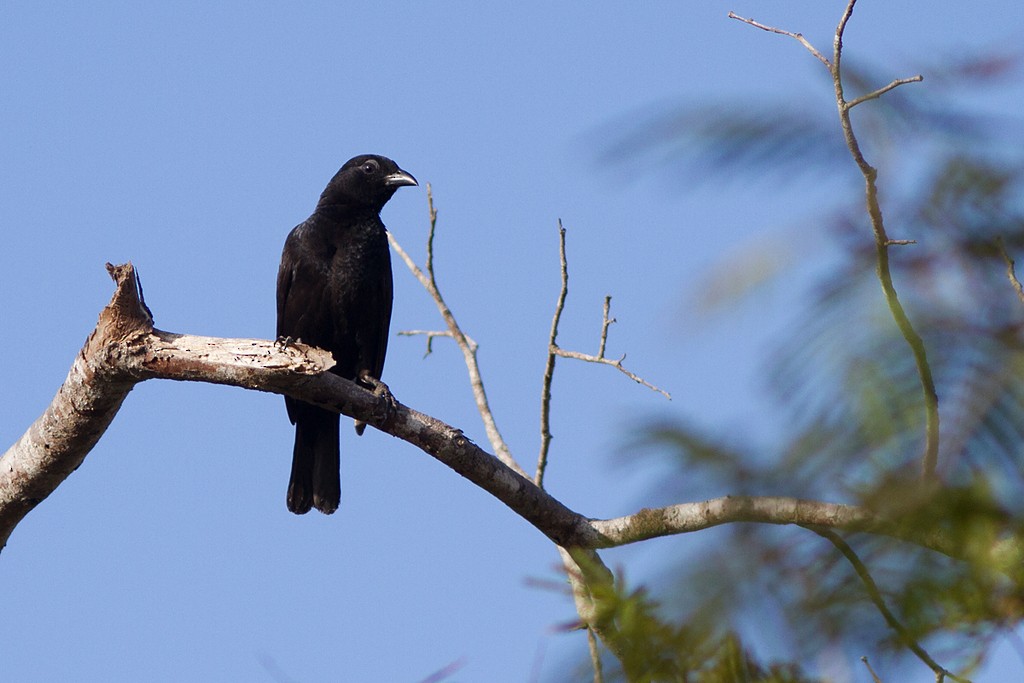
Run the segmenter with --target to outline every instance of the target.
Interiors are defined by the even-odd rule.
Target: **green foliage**
[[[938,483],[919,479],[924,440],[924,401],[916,366],[880,295],[874,248],[859,182],[839,205],[824,208],[820,223],[837,248],[838,260],[812,289],[811,301],[769,362],[768,377],[789,430],[782,443],[763,450],[677,422],[654,422],[638,445],[673,459],[687,488],[660,492],[682,501],[698,492],[789,495],[858,503],[899,522],[893,535],[847,534],[835,545],[805,530],[732,525],[699,564],[674,570],[678,592],[662,610],[640,591],[615,599],[624,637],[624,677],[628,680],[801,680],[795,670],[755,665],[736,634],[751,634],[750,617],[771,609],[786,616],[789,649],[799,661],[838,644],[850,659],[880,651],[928,660],[927,649],[948,668],[969,671],[979,663],[996,637],[1018,626],[1024,616],[1024,310],[1007,277],[1002,251],[1024,259],[1024,149],[1005,142],[1024,139],[1021,122],[959,108],[966,88],[996,82],[1020,69],[1019,60],[996,54],[923,69],[926,85],[899,88],[857,108],[855,125],[868,158],[879,167],[887,228],[891,237],[915,242],[889,248],[895,288],[925,344],[940,399],[941,433]],[[825,106],[819,118],[775,108],[767,115],[744,106],[714,105],[653,115],[646,127],[607,152],[638,147],[673,167],[697,160],[729,175],[794,182],[794,168],[858,179],[852,161],[837,154],[838,126]],[[846,65],[847,98],[889,82],[893,76]],[[659,620],[659,613],[688,614],[675,625]]]
[[[697,614],[677,625],[662,617],[657,603],[643,590],[629,591],[620,578],[615,589],[605,583],[599,600],[607,611],[605,617],[615,630],[614,647],[619,657],[616,668],[606,672],[606,680],[624,680],[633,683],[677,682],[694,683],[809,683],[814,680],[804,676],[796,665],[774,664],[766,666],[757,662],[735,633],[728,631],[722,632],[712,623]]]

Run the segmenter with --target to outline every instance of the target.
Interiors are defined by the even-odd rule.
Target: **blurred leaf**
[[[670,457],[681,474],[662,483],[677,497],[711,488],[722,493],[766,493],[855,502],[900,519],[907,535],[942,539],[946,554],[890,538],[853,533],[844,539],[868,572],[903,631],[892,630],[868,597],[862,578],[834,546],[804,530],[738,524],[719,531],[698,564],[676,567],[671,611],[716,637],[700,649],[718,675],[746,676],[746,656],[727,656],[734,634],[756,634],[751,615],[783,614],[789,629],[771,634],[802,659],[838,645],[852,658],[880,651],[906,659],[908,635],[943,658],[943,665],[970,672],[998,636],[1017,627],[1024,618],[1024,311],[1010,286],[995,240],[1001,239],[1011,256],[1024,259],[1024,148],[1006,141],[1024,139],[1022,121],[971,110],[965,90],[997,84],[1021,72],[1021,53],[968,56],[924,66],[925,84],[901,87],[856,109],[855,125],[863,147],[877,154],[888,233],[917,243],[890,248],[890,264],[900,299],[926,345],[939,396],[941,420],[940,486],[919,482],[924,441],[923,397],[917,367],[880,294],[874,246],[859,186],[822,211],[821,224],[843,258],[812,288],[808,304],[769,359],[769,384],[790,431],[770,453],[750,447],[731,431],[727,436],[679,422],[655,421],[633,446]],[[654,112],[604,151],[606,161],[706,178],[713,172],[792,184],[805,172],[857,179],[831,111],[753,110],[745,103],[706,105]],[[707,298],[721,305],[754,295],[772,276],[784,280],[789,269],[758,268],[756,278],[745,278],[747,265],[733,254]],[[893,79],[888,70],[846,64],[847,98],[875,90]],[[633,645],[667,653],[683,643],[684,630],[647,631],[637,630]],[[636,625],[654,617],[654,602],[638,591],[631,613]]]
[[[615,624],[618,637],[614,646],[621,656],[621,661],[605,673],[606,680],[625,680],[634,683],[665,681],[684,681],[690,683],[810,683],[816,679],[806,677],[797,666],[789,664],[764,665],[758,662],[732,631],[721,632],[699,612],[677,624],[663,618],[659,605],[642,590],[629,591],[623,578],[619,577],[616,588],[606,585],[600,588],[600,601],[608,611],[606,618]]]

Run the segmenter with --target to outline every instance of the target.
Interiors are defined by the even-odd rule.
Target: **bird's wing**
[[[386,277],[382,277],[382,285],[380,291],[381,299],[378,304],[382,313],[378,319],[380,325],[376,347],[374,352],[372,372],[374,377],[381,378],[387,350],[393,302],[393,284],[390,263],[390,259],[385,259]]]
[[[277,319],[276,332],[278,338],[287,336],[285,329],[287,327],[286,318],[287,302],[292,283],[294,276],[294,266],[292,260],[288,258],[287,245],[285,252],[282,258],[277,277]]]

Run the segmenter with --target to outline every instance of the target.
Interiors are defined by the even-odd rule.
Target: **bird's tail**
[[[340,499],[339,414],[310,407],[295,421],[295,440],[291,473],[287,496],[287,506],[290,511],[297,514],[304,514],[314,507],[324,514],[331,514],[339,507]]]

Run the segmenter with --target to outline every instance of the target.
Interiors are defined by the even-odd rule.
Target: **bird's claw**
[[[279,348],[283,350],[293,346],[297,343],[301,343],[301,339],[294,338],[290,336],[279,336],[274,342],[274,346]]]
[[[380,422],[386,422],[390,420],[393,415],[397,410],[398,403],[387,384],[380,380],[364,372],[359,377],[359,381],[370,389],[374,395],[379,399],[378,404],[381,408],[383,412]],[[365,423],[356,422],[357,433],[361,434],[365,427]]]

